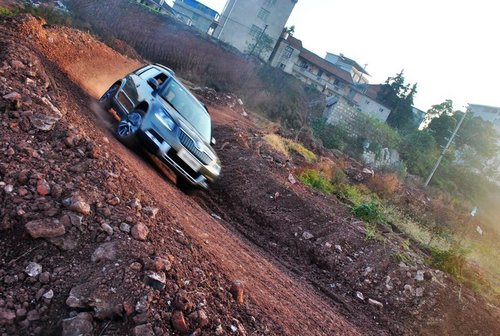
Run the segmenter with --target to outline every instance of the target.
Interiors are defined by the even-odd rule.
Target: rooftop
[[[350,73],[346,71],[341,69],[317,55],[310,51],[304,48],[301,41],[290,35],[289,35],[286,40],[291,46],[300,51],[299,57],[301,57],[325,71],[328,72],[350,84],[353,84],[352,78]]]

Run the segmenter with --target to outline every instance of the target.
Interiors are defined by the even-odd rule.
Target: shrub
[[[305,169],[298,177],[299,180],[306,185],[322,192],[329,194],[333,193],[334,189],[333,185],[323,176],[317,171],[309,169]]]
[[[335,162],[330,159],[325,157],[321,157],[317,163],[316,165],[316,169],[321,172],[322,175],[333,183],[334,183],[334,177],[337,171],[341,170],[337,165]]]
[[[368,203],[364,203],[354,207],[352,211],[355,216],[359,218],[368,223],[376,223],[382,221],[384,218],[384,210],[382,204],[375,200],[373,200]]]
[[[367,184],[370,189],[378,195],[383,198],[388,198],[392,197],[401,184],[397,175],[398,174],[392,173],[382,175],[376,175],[369,180]]]

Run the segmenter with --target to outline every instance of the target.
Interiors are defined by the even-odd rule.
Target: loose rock
[[[42,271],[42,266],[39,264],[34,262],[30,262],[27,266],[25,270],[26,274],[31,277],[35,277],[39,275]]]
[[[146,240],[149,233],[149,229],[144,224],[140,223],[135,225],[134,225],[131,230],[132,237],[137,240],[142,241]]]
[[[244,291],[243,284],[238,280],[237,280],[232,283],[231,289],[230,291],[234,298],[238,304],[242,304],[244,301]]]
[[[76,317],[63,320],[62,323],[62,336],[90,336],[94,335],[94,330],[92,322],[93,320],[92,316],[88,313],[84,312],[83,313],[79,313]]]
[[[175,330],[181,333],[188,333],[189,331],[183,312],[178,310],[173,312],[171,319],[172,324]]]
[[[165,273],[161,272],[148,272],[146,275],[145,283],[149,286],[155,289],[159,290],[163,290],[165,287],[166,282],[166,278]]]
[[[133,329],[132,334],[134,336],[155,336],[155,334],[151,325],[152,324],[144,324],[142,325],[137,326]]]
[[[92,262],[98,262],[104,260],[112,261],[115,260],[116,256],[116,243],[114,242],[107,242],[109,243],[104,243],[99,246],[94,252],[91,257]]]
[[[66,231],[64,226],[57,220],[48,219],[48,218],[46,219],[36,220],[26,223],[25,227],[28,232],[32,238],[52,238],[59,237],[65,234]]]

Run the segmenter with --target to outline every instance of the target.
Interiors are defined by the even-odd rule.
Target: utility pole
[[[451,136],[446,145],[443,149],[436,163],[433,168],[424,185],[424,187],[427,187],[438,167],[441,162],[444,155],[448,149],[457,133],[463,122],[465,118],[467,111],[463,113],[463,115]]]
[[[267,23],[265,26],[265,27],[260,34],[250,53],[250,56],[254,54],[253,53],[259,43],[260,43],[263,36],[268,27]],[[260,53],[259,54],[260,56]]]

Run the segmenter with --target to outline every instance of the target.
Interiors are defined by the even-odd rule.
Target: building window
[[[276,4],[276,0],[266,0],[265,2],[265,6],[267,7],[271,7],[275,5]]]
[[[269,16],[270,12],[263,8],[261,8],[257,15],[258,17],[259,18],[265,22],[267,22],[267,20]]]
[[[293,52],[293,48],[291,46],[287,46],[284,50],[282,56],[285,58],[290,58]]]
[[[306,61],[304,60],[300,60],[299,63],[299,65],[297,65],[301,68],[306,69],[308,68],[308,65]]]
[[[258,39],[260,36],[263,30],[259,27],[253,24],[250,30],[249,34],[256,39]]]

